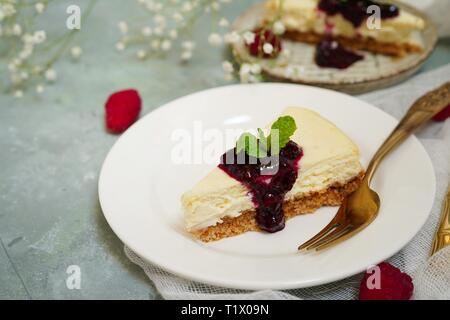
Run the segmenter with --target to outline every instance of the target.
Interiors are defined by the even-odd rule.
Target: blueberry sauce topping
[[[253,31],[255,38],[252,44],[247,44],[247,46],[251,55],[256,57],[263,58],[276,58],[282,50],[282,46],[281,39],[271,31],[268,29],[258,28]],[[272,52],[268,53],[264,51],[264,44],[271,44],[273,49]]]
[[[321,67],[341,69],[345,69],[349,67],[358,61],[362,60],[364,57],[347,49],[341,45],[336,41],[328,39],[325,39],[318,44],[316,49],[315,60],[316,64]]]
[[[292,188],[297,178],[300,158],[303,156],[303,151],[294,141],[289,141],[284,148],[282,148],[278,157],[268,157],[259,159],[248,156],[243,150],[241,154],[236,154],[236,149],[231,149],[222,156],[219,168],[248,188],[256,209],[256,220],[259,227],[263,230],[272,233],[282,230],[285,226],[285,219],[283,211],[283,201],[285,196]],[[273,170],[274,175],[263,175],[267,172],[263,169]],[[241,160],[245,158],[245,162]]]
[[[325,12],[329,15],[334,15],[339,13],[347,20],[352,23],[355,28],[360,26],[364,22],[368,16],[372,15],[374,13],[367,13],[367,8],[374,4],[380,8],[381,19],[386,19],[396,17],[399,15],[399,8],[392,4],[378,3],[371,0],[320,0],[318,7],[319,10]]]

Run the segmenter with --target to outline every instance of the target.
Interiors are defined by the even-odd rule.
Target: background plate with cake
[[[339,0],[267,0],[251,7],[237,18],[233,26],[236,32],[243,34],[249,31],[254,32],[263,29],[274,33],[281,44],[277,43],[268,35],[256,45],[262,48],[267,41],[275,47],[274,54],[268,55],[255,54],[255,45],[250,44],[244,39],[233,44],[233,53],[239,62],[257,62],[261,64],[265,74],[274,79],[316,85],[352,93],[359,93],[392,85],[405,79],[417,71],[429,56],[436,45],[437,37],[435,26],[423,12],[397,1]],[[380,8],[379,26],[374,23],[370,8],[375,5]],[[279,20],[285,30],[277,31],[276,24]]]

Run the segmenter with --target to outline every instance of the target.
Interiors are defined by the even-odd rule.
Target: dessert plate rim
[[[105,158],[98,181],[99,199],[102,211],[109,225],[122,242],[144,260],[178,276],[207,284],[230,288],[249,290],[274,289],[291,289],[315,286],[343,279],[363,271],[371,265],[385,260],[403,248],[420,230],[430,214],[435,195],[435,176],[432,163],[424,148],[415,136],[409,138],[407,151],[399,148],[398,153],[404,153],[412,148],[422,160],[421,167],[428,181],[424,184],[430,188],[423,202],[424,211],[413,221],[414,225],[408,226],[408,234],[400,234],[401,240],[393,239],[389,246],[382,248],[373,247],[375,251],[373,257],[363,257],[368,263],[358,263],[357,259],[352,265],[336,272],[325,271],[319,276],[303,276],[301,270],[296,270],[296,266],[302,266],[303,260],[307,260],[307,264],[325,266],[323,260],[328,258],[328,254],[296,254],[265,256],[246,254],[233,254],[227,251],[227,246],[206,245],[194,240],[175,227],[167,227],[172,223],[163,217],[157,204],[152,204],[147,208],[148,197],[146,168],[137,168],[135,173],[127,173],[134,158],[125,154],[130,151],[140,155],[144,154],[136,148],[135,141],[142,138],[150,128],[148,124],[153,121],[159,124],[158,118],[177,109],[180,117],[190,112],[189,104],[191,99],[202,98],[207,100],[231,93],[238,94],[256,90],[263,95],[276,90],[296,93],[309,94],[318,99],[323,96],[334,99],[344,99],[358,108],[368,109],[386,119],[390,127],[394,127],[398,121],[387,113],[363,101],[345,94],[325,89],[292,84],[264,83],[248,85],[241,84],[214,88],[198,92],[179,98],[160,107],[149,113],[132,126],[118,139]],[[259,272],[253,272],[256,263],[262,261],[274,266],[291,265],[293,270],[290,275],[277,276],[271,275],[266,279],[266,266]],[[345,256],[352,253],[336,247],[327,251],[337,250]],[[298,105],[317,111],[313,105]],[[251,114],[251,110],[242,106],[246,114]],[[245,245],[245,238],[235,240]],[[243,266],[242,275],[238,274],[240,270],[237,265]],[[216,115],[211,111],[206,120]],[[213,270],[207,268],[208,264],[212,264]],[[149,209],[153,212],[147,212],[141,209]],[[364,235],[367,229],[359,233]],[[383,166],[380,171],[387,170]],[[179,199],[170,198],[175,202]]]

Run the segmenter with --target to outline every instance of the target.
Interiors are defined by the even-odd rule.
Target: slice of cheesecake
[[[266,5],[266,14],[265,21],[268,22],[280,19],[286,29],[284,37],[296,41],[311,43],[317,43],[326,38],[331,38],[338,41],[345,46],[358,50],[364,50],[394,56],[403,56],[409,53],[419,52],[423,49],[418,32],[424,29],[425,23],[423,19],[392,4],[368,0],[267,0]],[[378,28],[373,22],[373,5],[378,6],[381,20]]]
[[[277,232],[284,228],[285,220],[294,216],[311,212],[322,206],[339,206],[345,195],[356,189],[363,174],[363,169],[359,161],[359,151],[357,146],[336,126],[312,110],[291,107],[286,109],[281,116],[290,116],[295,122],[297,128],[286,145],[279,152],[279,157],[275,164],[277,170],[266,176],[260,169],[268,164],[262,160],[249,161],[250,156],[246,157],[245,164],[238,164],[236,148],[230,150],[222,156],[220,164],[181,197],[184,210],[186,229],[199,239],[206,242],[217,240],[250,231],[258,231]]]

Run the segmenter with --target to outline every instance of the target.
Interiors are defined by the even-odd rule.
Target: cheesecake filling
[[[186,227],[188,231],[192,231],[210,227],[222,222],[225,217],[236,217],[248,210],[255,208],[252,195],[248,188],[239,183],[228,188],[212,193],[193,196],[187,193],[182,199],[183,205],[190,214],[185,216]],[[302,168],[300,159],[300,167],[297,174],[298,176],[290,191],[285,194],[284,200],[305,197],[315,192],[320,192],[334,185],[344,185],[352,180],[360,174],[363,170],[359,160],[359,156],[354,154],[350,154],[341,157],[325,159],[308,168]],[[217,167],[211,174],[213,176],[229,175]]]
[[[322,34],[333,36],[350,38],[361,37],[374,39],[380,42],[399,43],[413,43],[420,46],[420,42],[416,38],[413,32],[417,30],[422,30],[425,26],[425,22],[420,18],[404,10],[396,11],[389,6],[382,6],[382,19],[384,15],[381,28],[370,28],[366,23],[362,23],[368,16],[362,16],[360,11],[342,9],[349,7],[349,1],[337,8],[342,8],[337,11],[334,6],[329,6],[329,3],[339,1],[305,0],[284,0],[282,7],[283,11],[280,18],[288,31],[307,33]],[[280,4],[280,0],[269,0],[266,4],[267,9],[266,20],[271,21],[277,18]],[[360,1],[351,1],[355,3]],[[318,6],[321,5],[322,9]]]

